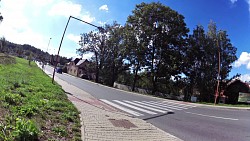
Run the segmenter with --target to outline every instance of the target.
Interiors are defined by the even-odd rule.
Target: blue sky
[[[71,0],[2,0],[0,3],[0,10],[4,18],[3,22],[0,25],[0,37],[4,37],[11,42],[22,44],[29,44],[55,55],[56,51],[57,52],[62,34],[68,18],[71,15],[98,26],[115,21],[123,25],[126,22],[128,15],[132,14],[132,10],[134,9],[136,4],[143,2],[149,3],[155,0]],[[227,31],[232,44],[238,49],[237,54],[238,60],[233,64],[233,68],[230,76],[238,73],[242,74],[241,80],[246,81],[250,81],[250,0],[160,0],[160,2],[183,15],[188,28],[192,31],[198,24],[203,25],[207,30],[207,26],[210,20],[216,22],[218,29],[226,30]],[[61,50],[60,55],[68,57],[74,57],[78,55],[75,52],[76,48],[79,48],[78,42],[80,39],[80,34],[96,29],[88,25],[72,19],[67,30]],[[90,58],[90,54],[83,57],[86,58]],[[52,38],[49,45],[48,45],[50,37]]]

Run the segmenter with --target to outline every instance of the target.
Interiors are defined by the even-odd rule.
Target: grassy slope
[[[80,124],[79,113],[72,103],[67,98],[67,97],[59,85],[55,85],[51,84],[51,79],[38,68],[34,62],[32,62],[30,67],[27,60],[16,58],[16,63],[6,65],[0,64],[0,113],[1,111],[0,120],[0,140],[16,140],[25,138],[31,140],[80,140],[81,135],[80,132]]]

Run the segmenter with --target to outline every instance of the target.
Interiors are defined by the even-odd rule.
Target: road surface
[[[250,141],[250,110],[227,109],[223,108],[203,106],[184,102],[161,99],[123,91],[112,88],[107,87],[100,84],[93,83],[82,79],[71,76],[67,74],[60,74],[56,73],[56,76],[65,81],[87,92],[96,98],[129,114],[132,116],[146,120],[154,125],[159,128],[169,133],[186,141]],[[45,69],[52,74],[53,70],[50,66],[46,66]]]

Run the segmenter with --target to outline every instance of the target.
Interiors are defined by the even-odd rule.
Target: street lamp
[[[69,23],[70,19],[72,18],[82,22],[90,25],[95,27],[99,29],[99,31],[103,32],[101,31],[105,30],[103,28],[87,22],[75,17],[71,16],[69,16],[68,20],[63,33],[59,47],[58,52],[56,58],[56,63],[54,64],[54,68],[52,80],[52,83],[54,83],[55,70],[57,65],[58,61],[59,54],[61,47],[64,37],[65,33]]]
[[[49,40],[46,52],[48,53],[48,49],[50,44],[50,42],[52,38],[49,38]],[[45,57],[47,58],[46,61],[44,62],[48,63],[48,60],[47,59],[51,58],[50,57],[50,55],[48,56],[49,58]]]
[[[53,38],[50,38],[48,44],[47,49],[47,53],[48,51],[49,46],[50,44],[50,40]]]

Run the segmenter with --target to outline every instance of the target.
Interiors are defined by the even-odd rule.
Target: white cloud
[[[74,42],[78,44],[81,38],[81,36],[79,35],[69,34],[68,33],[67,38]]]
[[[249,11],[250,13],[250,0],[246,0],[247,4],[248,2]]]
[[[243,66],[241,65],[246,65],[247,69],[250,69],[250,53],[244,52],[242,52],[238,60],[235,61],[234,66],[234,67],[238,68],[237,67]]]
[[[92,53],[86,53],[88,54],[83,54],[82,59],[86,59],[90,60],[94,54]]]
[[[51,16],[63,16],[67,17],[72,16],[78,17],[82,14],[81,13],[82,8],[80,4],[76,4],[71,2],[72,1],[67,1],[63,0],[65,1],[61,1],[58,3],[54,4],[50,10],[49,10],[48,14]]]
[[[45,6],[50,4],[54,1],[52,0],[32,0],[32,5],[39,6]]]
[[[90,14],[85,14],[87,15],[82,15],[82,20],[90,23],[94,21],[95,21],[95,17],[91,17]]]
[[[250,74],[245,74],[240,76],[240,80],[244,81],[243,82],[247,81],[248,83],[250,80]]]
[[[233,5],[236,1],[237,3],[237,0],[230,0]]]
[[[109,10],[107,5],[101,5],[103,6],[99,7],[99,10],[108,11]]]
[[[250,0],[245,0],[245,1],[248,5],[249,11],[250,13]],[[234,4],[239,0],[230,0],[231,3]]]
[[[99,21],[98,23],[102,26],[103,26],[108,22],[105,22]]]
[[[25,13],[25,9],[27,8],[27,4],[29,4],[30,0],[20,0],[19,2],[21,3],[17,4],[16,5],[16,1],[2,1],[2,11],[1,11],[4,18],[0,26],[0,32],[1,30],[0,36],[4,36],[7,40],[20,44],[27,44],[36,45],[42,49],[46,49],[43,43],[43,36],[39,34],[32,31],[30,27],[30,20],[27,16],[27,13]]]

